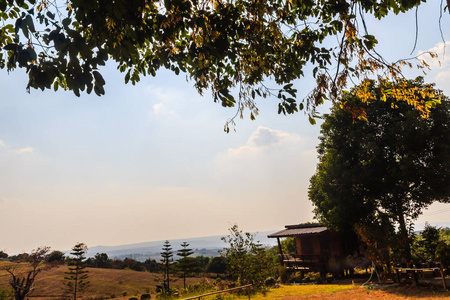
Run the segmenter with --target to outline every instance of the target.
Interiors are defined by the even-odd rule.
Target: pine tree
[[[170,267],[171,259],[173,263],[173,254],[171,246],[169,241],[167,240],[166,240],[163,246],[162,250],[161,255],[163,259],[161,261],[164,266],[164,288],[166,291],[170,291],[170,286],[169,282],[170,278],[169,272],[170,274]]]
[[[193,266],[193,261],[188,257],[195,253],[191,250],[193,249],[186,248],[190,245],[184,241],[181,245],[182,249],[178,250],[178,251],[177,255],[181,257],[182,258],[178,260],[178,268],[181,272],[183,277],[184,289],[186,289],[186,278],[192,270]]]
[[[88,271],[86,270],[85,261],[86,258],[85,255],[88,249],[84,243],[77,243],[72,249],[71,255],[74,257],[70,257],[68,261],[69,267],[69,271],[64,274],[69,275],[64,279],[67,281],[65,284],[68,288],[66,290],[67,294],[73,295],[73,299],[76,300],[79,293],[82,293],[89,287],[90,283],[87,279],[88,279]]]

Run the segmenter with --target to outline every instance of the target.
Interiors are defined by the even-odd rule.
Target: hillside
[[[85,296],[98,296],[114,298],[117,297],[139,295],[143,293],[155,293],[155,286],[161,284],[162,280],[162,274],[124,270],[88,268],[86,268],[89,272],[89,279],[91,286],[85,294]],[[29,296],[34,297],[57,297],[63,295],[65,287],[64,282],[65,273],[69,268],[66,266],[59,266],[51,269],[42,271],[38,276],[35,283],[35,291]],[[0,270],[0,291],[9,288],[9,280],[10,276],[4,271]],[[182,287],[183,283],[181,278],[170,284],[176,287]],[[187,278],[187,283],[194,283],[202,279],[196,278]]]
[[[127,257],[129,258],[133,258],[139,261],[144,261],[149,258],[158,260],[161,258],[160,253],[164,243],[164,241],[150,241],[152,242],[147,242],[113,246],[98,246],[90,247],[86,257],[94,256],[97,253],[106,253],[111,258],[116,258],[123,259]],[[214,256],[218,255],[218,251],[222,249],[227,245],[221,240],[222,236],[212,236],[206,237],[169,240],[175,253],[180,248],[180,244],[184,242],[188,243],[190,248],[194,249],[194,256],[200,255],[209,256]],[[260,241],[263,245],[272,246],[276,245],[276,240],[267,238],[267,235],[273,233],[274,231],[255,233],[256,240]]]

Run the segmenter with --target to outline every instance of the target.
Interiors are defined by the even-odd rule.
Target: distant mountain
[[[155,241],[131,244],[114,246],[98,246],[90,247],[87,254],[88,257],[92,257],[97,253],[106,253],[111,258],[119,258],[117,259],[132,258],[140,261],[144,261],[149,258],[157,260],[161,258],[160,252],[162,251],[162,248],[165,241]],[[221,240],[222,236],[212,236],[210,237],[189,238],[183,239],[169,240],[174,251],[174,255],[181,248],[180,244],[184,242],[188,243],[190,248],[194,250],[193,256],[203,255],[211,257],[219,255],[218,251],[228,246]],[[266,236],[276,231],[259,232],[255,234],[255,239],[264,245],[268,246],[272,246],[276,245],[276,240],[267,238]],[[176,259],[176,254],[173,258]]]
[[[450,229],[450,222],[430,222],[429,224],[432,226],[439,228],[446,229]],[[414,225],[414,234],[421,234],[425,227],[425,223],[418,223]]]

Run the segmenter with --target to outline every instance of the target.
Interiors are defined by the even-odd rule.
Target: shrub
[[[0,291],[0,300],[8,300],[13,298],[14,296],[14,292],[12,290],[8,289],[3,289],[1,290]]]
[[[276,279],[273,277],[269,277],[265,279],[264,285],[267,287],[271,287],[275,285],[276,283]]]
[[[278,266],[277,271],[277,273],[281,282],[283,284],[288,282],[289,278],[289,273],[286,267],[284,266]]]
[[[144,293],[146,294],[142,294],[140,298],[142,300],[146,300],[151,298],[151,295],[148,293]]]

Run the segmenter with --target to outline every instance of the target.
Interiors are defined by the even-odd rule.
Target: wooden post
[[[443,266],[441,264],[440,268],[440,272],[442,277],[443,285],[444,289],[447,289],[446,282],[443,270]]]
[[[412,270],[412,272],[415,284],[418,285],[418,270]]]
[[[399,269],[396,269],[396,271],[398,283],[400,283],[401,279],[400,277],[400,273]]]
[[[277,240],[279,255],[281,265],[286,266],[284,262],[284,257],[281,245],[280,239],[281,238],[277,237]]]
[[[280,255],[282,256],[283,255],[282,250],[280,239],[281,238],[277,237],[278,250]]]

